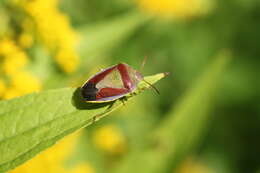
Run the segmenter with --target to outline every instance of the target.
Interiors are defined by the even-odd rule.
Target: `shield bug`
[[[96,74],[86,81],[81,88],[81,93],[85,101],[88,102],[98,103],[103,102],[109,102],[121,98],[130,93],[133,93],[137,86],[140,81],[144,81],[147,83],[158,92],[158,90],[152,85],[146,81],[144,79],[141,73],[131,67],[127,64],[123,63],[119,63],[119,64],[109,67]]]

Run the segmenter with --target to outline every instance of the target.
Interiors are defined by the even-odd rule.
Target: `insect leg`
[[[123,103],[124,107],[126,104],[125,104],[127,100],[127,97],[123,97],[119,100]]]

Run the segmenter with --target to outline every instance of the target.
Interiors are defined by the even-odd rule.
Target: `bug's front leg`
[[[137,95],[137,93],[135,92],[131,92],[133,93],[130,93],[131,98],[132,97]]]
[[[120,101],[123,103],[124,107],[127,100],[128,100],[126,96],[121,98],[120,97]]]

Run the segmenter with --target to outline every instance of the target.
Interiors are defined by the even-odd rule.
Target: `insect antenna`
[[[150,86],[150,87],[154,89],[154,92],[155,90],[157,94],[160,94],[159,90],[153,85],[144,79],[142,80]]]
[[[145,56],[140,67],[140,71],[139,69],[140,73],[144,68],[145,65],[147,61],[147,58],[149,57]]]
[[[159,90],[154,86],[150,83],[144,79],[142,80],[149,85],[149,86],[155,90],[157,94],[160,94]],[[149,57],[145,56],[140,67],[140,71],[139,69],[140,73],[143,69],[147,61],[147,58]]]

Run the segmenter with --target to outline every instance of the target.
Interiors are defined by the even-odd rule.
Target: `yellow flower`
[[[73,134],[66,137],[52,147],[46,150],[42,153],[33,158],[33,159],[18,167],[14,170],[8,173],[47,173],[71,173],[65,169],[63,166],[63,163],[72,152],[74,148],[78,138],[79,138],[80,134],[79,132]]]
[[[16,97],[22,95],[16,88],[10,87],[9,88],[8,87],[2,97],[4,99],[11,99]]]
[[[160,16],[170,18],[175,18],[179,19],[188,18],[199,16],[203,14],[208,12],[211,8],[212,3],[212,0],[136,0],[140,8],[148,12],[157,16]]]
[[[4,99],[9,99],[26,94],[33,92],[39,91],[41,88],[41,84],[39,80],[34,76],[29,73],[24,71],[20,71],[20,72],[10,77],[11,82],[11,86],[10,87],[6,89],[6,91],[3,96]]]
[[[33,36],[31,34],[27,33],[23,33],[19,36],[19,40],[18,40],[20,45],[22,46],[20,47],[27,48],[28,48],[32,46],[33,42]]]
[[[13,40],[6,38],[0,41],[0,55],[5,56],[6,56],[11,53],[14,52],[19,51],[16,49],[18,49],[15,43],[14,41],[13,43]]]
[[[112,154],[116,154],[124,152],[126,148],[126,143],[125,138],[121,132],[116,126],[112,125],[107,125],[103,127],[100,127],[102,128],[96,130],[93,137],[94,144],[100,149]]]
[[[72,28],[69,21],[68,17],[62,13],[58,9],[58,0],[35,0],[33,1],[25,1],[28,2],[24,4],[23,7],[27,13],[31,16],[35,23],[37,34],[46,47],[53,52],[55,57],[56,61],[61,68],[63,70],[68,73],[74,72],[77,68],[79,59],[76,53],[75,48],[76,44],[78,41],[78,37],[76,33]]]
[[[2,79],[0,79],[0,97],[5,93],[6,89],[6,85],[4,80]]]
[[[203,162],[198,161],[193,158],[189,158],[185,160],[181,163],[176,172],[179,173],[211,173],[214,171],[207,166],[208,165],[201,163]]]
[[[2,56],[2,67],[1,71],[5,73],[4,74],[8,75],[12,75],[21,70],[28,62],[28,58],[25,52],[18,46],[16,44],[13,40],[9,38],[5,38],[0,41],[0,56]]]
[[[75,71],[77,67],[79,62],[79,58],[75,52],[71,50],[67,49],[62,49],[64,50],[60,50],[57,54],[55,58],[56,61],[65,72],[70,73],[74,72]]]
[[[81,163],[77,165],[73,168],[73,169],[68,172],[69,173],[94,173],[95,172],[93,168],[87,163]]]
[[[15,88],[22,94],[27,94],[33,92],[39,91],[41,88],[41,84],[38,78],[29,73],[24,71],[20,71],[20,72],[11,77],[11,86]]]
[[[23,52],[17,49],[16,52],[11,52],[4,58],[2,66],[3,72],[7,75],[14,75],[24,67],[28,63],[28,59],[26,54]]]
[[[1,94],[0,96],[4,99],[9,99],[26,94],[37,91],[39,91],[41,87],[41,84],[39,80],[34,76],[28,72],[25,71],[25,68],[28,63],[29,59],[25,51],[14,42],[13,39],[9,38],[5,38],[1,40],[0,41],[0,55],[2,60],[1,63],[1,67],[0,72],[4,74],[8,82],[8,85],[7,85],[4,93],[0,93]]]

